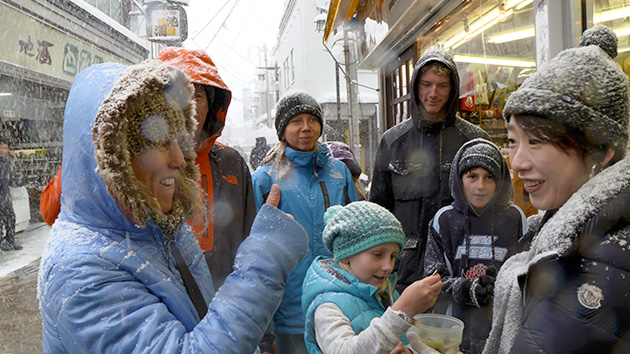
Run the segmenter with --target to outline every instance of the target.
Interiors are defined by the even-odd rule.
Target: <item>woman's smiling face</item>
[[[177,171],[186,167],[186,162],[181,148],[177,139],[172,139],[163,145],[146,149],[140,153],[131,160],[132,168],[136,177],[147,189],[151,196],[155,197],[159,204],[162,212],[165,213],[171,209],[176,185],[176,177]]]
[[[519,117],[512,116],[507,128],[508,133],[509,151],[511,169],[518,173],[518,177],[524,182],[524,190],[529,193],[532,205],[539,210],[552,210],[561,207],[590,177],[590,169],[580,155],[573,149],[562,149],[556,145],[539,139],[523,129],[517,123]]]

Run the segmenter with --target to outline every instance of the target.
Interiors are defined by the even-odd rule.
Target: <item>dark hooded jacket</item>
[[[370,201],[377,203],[391,211],[401,223],[406,235],[405,246],[396,261],[395,269],[399,277],[397,289],[401,293],[409,284],[423,277],[423,260],[429,221],[441,207],[448,205],[453,201],[449,190],[448,181],[451,162],[457,151],[466,141],[479,137],[489,139],[489,135],[480,128],[459,118],[456,114],[459,104],[459,79],[455,64],[450,56],[444,50],[429,50],[415,65],[411,81],[411,118],[401,122],[384,133],[377,151],[370,193]],[[440,121],[436,122],[424,120],[421,116],[418,97],[418,84],[422,67],[432,62],[439,62],[451,69],[451,95],[446,105],[447,115]]]
[[[0,206],[6,207],[11,205],[10,190],[11,185],[12,181],[11,174],[11,167],[9,157],[3,158],[0,157]]]
[[[453,204],[440,209],[431,222],[429,232],[425,257],[425,274],[429,275],[437,270],[442,277],[443,287],[435,309],[439,313],[448,313],[461,319],[465,323],[463,340],[460,349],[465,353],[481,353],[492,322],[492,304],[477,308],[467,294],[471,281],[486,273],[487,267],[492,265],[499,269],[506,259],[520,250],[519,241],[526,232],[527,226],[526,217],[520,208],[512,203],[513,189],[509,169],[505,160],[496,146],[483,139],[475,139],[464,144],[453,160],[449,182],[454,200]],[[495,178],[496,186],[494,195],[481,214],[477,213],[467,200],[459,170],[463,152],[470,147],[483,143],[493,150],[492,157],[500,163],[500,171]]]
[[[221,134],[225,125],[227,110],[231,101],[231,92],[218,74],[217,68],[209,56],[204,51],[170,47],[161,51],[157,59],[183,70],[193,83],[204,85],[208,96],[209,110],[202,134],[202,142],[196,151],[197,157],[195,161],[200,170],[201,178],[199,182],[206,196],[207,220],[189,220],[204,253],[213,277],[215,288],[218,289],[228,274],[232,272],[232,266],[238,247],[249,234],[256,212],[251,176],[247,163],[235,149],[215,141]]]
[[[258,167],[269,151],[271,147],[268,145],[265,137],[256,137],[256,143],[250,154],[250,164],[251,168],[255,171]]]

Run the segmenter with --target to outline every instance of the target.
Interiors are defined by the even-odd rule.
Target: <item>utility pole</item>
[[[357,57],[354,51],[355,46],[350,47],[348,36],[350,29],[349,22],[345,21],[343,25],[344,37],[344,55],[346,71],[347,101],[349,125],[349,144],[355,156],[355,158],[360,164],[360,150],[359,127],[358,121],[359,119],[359,112],[357,86],[353,83],[357,82]]]
[[[268,66],[267,53],[267,49],[266,45],[263,47],[264,51],[264,56],[265,78],[265,99],[267,119],[267,125],[268,127],[272,127],[271,116],[271,110],[269,102],[269,72],[267,68]]]

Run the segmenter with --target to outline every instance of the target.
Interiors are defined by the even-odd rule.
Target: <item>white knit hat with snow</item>
[[[628,78],[614,60],[617,55],[617,37],[612,30],[600,24],[585,31],[579,43],[580,47],[564,50],[528,78],[518,90],[511,94],[507,101],[503,113],[508,122],[512,115],[531,115],[556,121],[579,133],[583,133],[587,139],[595,145],[610,145],[615,151],[614,161],[620,160],[625,154],[628,138],[628,123],[630,111]]]

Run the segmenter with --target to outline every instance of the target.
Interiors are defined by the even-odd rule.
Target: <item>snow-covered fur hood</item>
[[[488,157],[498,164],[500,168],[495,177],[496,186],[495,193],[485,209],[493,205],[499,207],[504,207],[511,203],[513,195],[513,188],[509,168],[498,147],[489,141],[481,138],[477,138],[467,142],[459,149],[453,160],[450,173],[449,184],[454,202],[454,207],[463,214],[468,207],[474,214],[474,210],[467,201],[463,187],[462,180],[459,173],[462,156],[466,151],[470,151],[470,148],[483,146],[480,150],[485,150]]]
[[[532,242],[530,250],[511,257],[501,268],[495,284],[495,299],[492,331],[486,345],[484,353],[503,353],[508,352],[514,342],[521,323],[523,307],[521,290],[517,281],[518,277],[527,273],[530,267],[544,259],[557,256],[566,256],[577,251],[578,236],[586,223],[614,198],[630,186],[630,158],[627,157],[596,175],[583,185],[551,218],[541,225],[544,214],[534,215],[527,220],[531,231],[539,230]]]
[[[414,71],[411,80],[411,117],[415,127],[419,127],[423,120],[420,111],[418,97],[418,84],[421,74],[421,68],[432,62],[438,62],[448,67],[451,71],[451,91],[449,99],[445,107],[447,110],[446,116],[443,120],[444,124],[449,125],[454,124],[457,110],[459,105],[459,88],[460,84],[459,77],[456,65],[450,54],[443,50],[439,49],[431,49],[424,54],[417,62],[414,67]]]
[[[69,94],[64,115],[64,146],[62,180],[62,210],[59,219],[102,228],[134,230],[138,227],[144,228],[151,217],[140,192],[140,184],[136,178],[131,165],[134,144],[144,148],[158,145],[178,135],[182,129],[190,133],[196,123],[192,117],[194,110],[191,99],[192,88],[183,72],[158,61],[148,61],[128,68],[122,65],[109,63],[92,66],[77,75]],[[138,111],[153,106],[155,102],[146,102],[146,95],[156,89],[165,93],[159,95],[161,103],[154,106],[161,111],[142,112],[144,118],[166,114],[164,130],[160,134],[148,137],[140,143],[128,139],[130,117],[138,116]],[[191,153],[185,153],[186,169],[180,170],[182,179],[196,188],[198,172],[194,163],[193,149],[183,149]],[[174,208],[166,215],[177,215],[175,229],[180,228],[189,213],[175,197]],[[164,105],[170,106],[173,112],[163,113]],[[179,87],[169,84],[180,81]],[[182,77],[185,90],[181,89]]]

